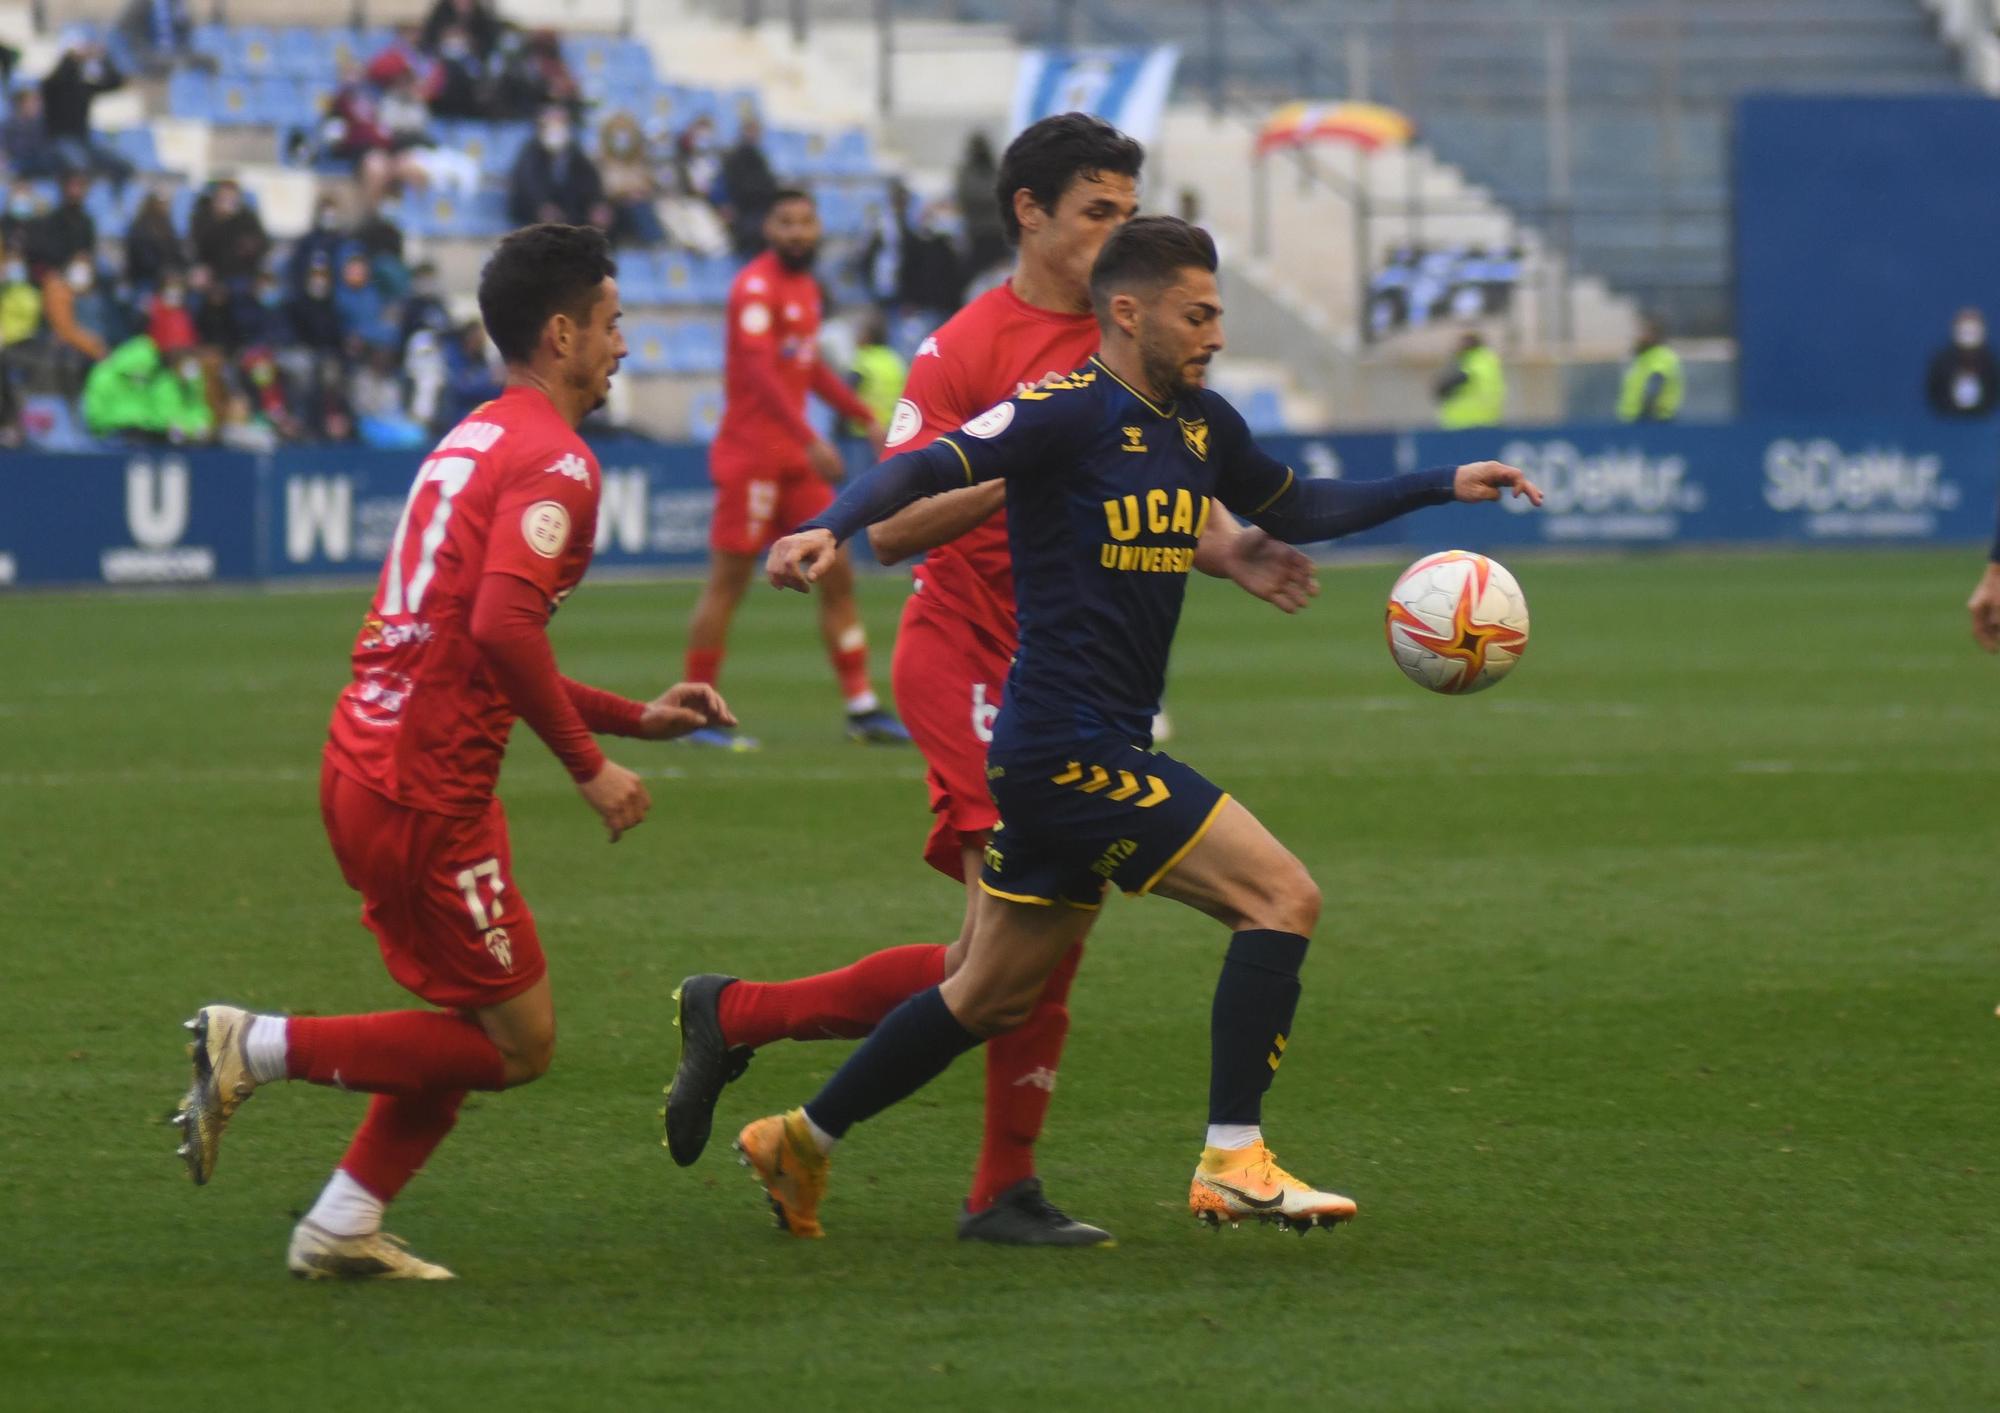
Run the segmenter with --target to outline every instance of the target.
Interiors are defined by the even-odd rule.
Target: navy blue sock
[[[940,988],[934,986],[911,997],[892,1010],[804,1108],[815,1125],[838,1139],[854,1124],[869,1118],[907,1098],[939,1075],[959,1056],[981,1044],[983,1039],[960,1024],[943,1000]]]
[[[1303,935],[1271,930],[1247,930],[1234,933],[1214,995],[1211,1020],[1211,1083],[1208,1122],[1212,1124],[1259,1124],[1261,1101],[1272,1080],[1286,1046],[1301,988],[1298,973],[1309,943]]]

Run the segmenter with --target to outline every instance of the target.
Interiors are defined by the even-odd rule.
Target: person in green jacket
[[[128,435],[163,437],[178,443],[207,440],[214,428],[199,360],[191,353],[183,354],[177,366],[166,364],[152,338],[141,334],[122,343],[92,368],[84,384],[81,407],[91,435],[105,437]]]
[[[1632,360],[1625,370],[1617,410],[1620,422],[1661,422],[1674,420],[1680,409],[1684,394],[1684,373],[1679,355],[1665,343],[1663,331],[1657,320],[1642,320]]]
[[[1439,426],[1448,430],[1498,425],[1502,421],[1505,399],[1505,377],[1500,359],[1477,331],[1469,330],[1463,334],[1454,363],[1439,380],[1436,386]]]
[[[880,310],[873,310],[865,318],[858,332],[857,344],[852,361],[856,394],[874,415],[878,426],[883,429],[889,428],[908,376],[907,363],[889,345],[886,319]]]

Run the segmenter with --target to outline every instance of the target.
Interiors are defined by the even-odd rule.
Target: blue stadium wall
[[[1949,95],[1853,98],[1758,97],[1739,103],[1734,146],[1735,265],[1741,413],[1747,416],[1921,416],[1926,362],[1948,339],[1953,311],[1966,304],[1980,305],[2000,328],[2000,101]]]
[[[1543,512],[1457,505],[1428,511],[1342,542],[1349,547],[1416,552],[1450,545],[1503,551],[1520,546],[1651,546],[1744,543],[1913,543],[1983,541],[1992,531],[2000,429],[1910,418],[1867,421],[1812,418],[1756,420],[1714,427],[1579,427],[1469,432],[1266,438],[1264,445],[1308,476],[1372,477],[1403,469],[1496,457],[1526,467],[1550,492]],[[0,586],[280,581],[310,576],[374,575],[401,513],[417,457],[328,447],[262,454],[161,449],[105,454],[0,455]],[[605,475],[596,562],[605,568],[690,569],[705,559],[709,500],[705,447],[616,440],[597,447]]]

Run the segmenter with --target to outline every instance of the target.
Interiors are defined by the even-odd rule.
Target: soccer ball
[[[1510,672],[1527,644],[1530,619],[1525,599],[1514,576],[1499,563],[1476,553],[1454,550],[1423,556],[1403,572],[1390,591],[1384,631],[1397,668],[1418,685],[1442,694],[1467,694],[1489,688]]]

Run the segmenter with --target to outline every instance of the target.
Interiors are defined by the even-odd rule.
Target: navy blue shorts
[[[988,758],[988,786],[1002,818],[987,844],[980,885],[987,894],[1015,902],[1093,909],[1100,905],[1107,883],[1136,896],[1149,892],[1204,835],[1230,797],[1192,767],[1165,754],[1141,748],[1116,732],[1067,742],[1054,749],[995,750]]]

